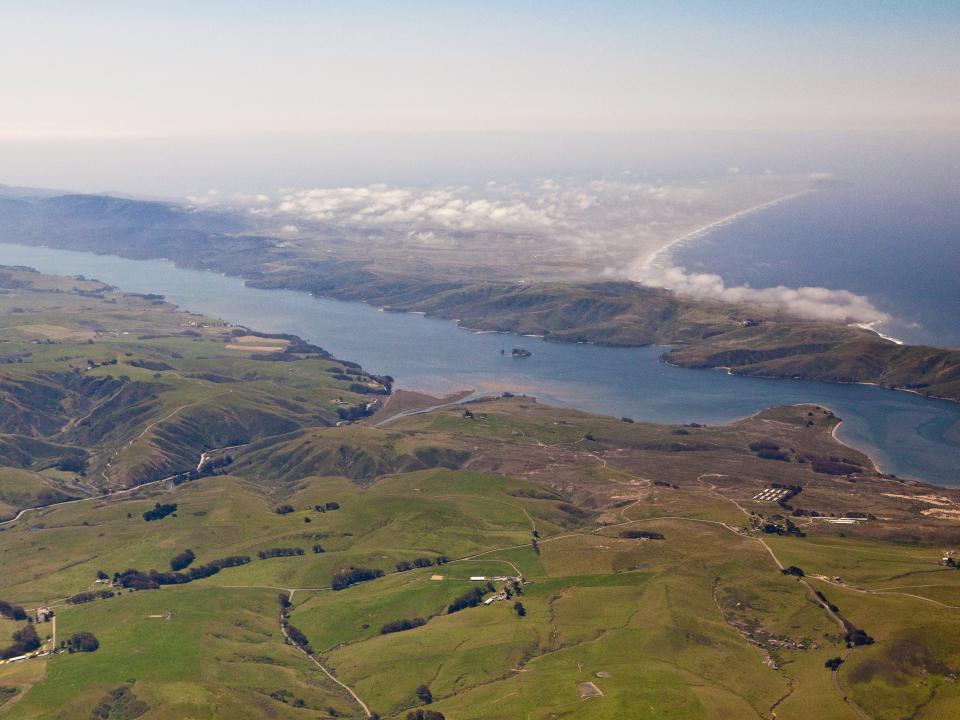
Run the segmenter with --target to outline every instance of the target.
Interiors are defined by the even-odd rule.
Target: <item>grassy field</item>
[[[15,718],[298,718],[367,717],[363,707],[324,668],[382,718],[402,718],[425,703],[417,688],[428,686],[433,708],[449,718],[828,718],[952,718],[960,707],[956,678],[960,668],[960,572],[940,562],[945,551],[960,548],[958,523],[923,511],[958,507],[960,492],[877,475],[866,457],[832,439],[838,418],[818,406],[778,407],[725,427],[658,426],[545,407],[523,397],[488,399],[398,419],[384,428],[363,422],[337,426],[337,409],[369,399],[335,376],[349,367],[318,352],[291,352],[297,340],[242,334],[145,298],[121,296],[93,283],[21,274],[30,285],[0,295],[2,350],[23,358],[0,367],[6,412],[0,442],[0,487],[6,516],[58,493],[80,501],[40,508],[0,525],[0,599],[28,608],[55,607],[58,644],[80,631],[92,632],[101,644],[95,653],[61,653],[0,666],[0,716]],[[251,561],[191,582],[138,591],[113,587],[114,596],[78,604],[66,601],[79,593],[108,589],[96,573],[169,571],[172,557],[191,548],[195,568],[232,555]],[[212,450],[237,441],[230,464],[192,480],[119,490]],[[314,660],[284,640],[278,596],[288,599],[287,621],[308,639]],[[336,573],[352,567],[381,571],[381,576],[335,591]],[[449,607],[474,589],[489,602],[451,612]],[[175,503],[176,511],[149,523],[143,516],[158,503]],[[857,627],[874,643],[848,649],[844,635]],[[780,504],[762,499],[761,491],[779,486],[792,494]],[[259,349],[268,347],[285,346],[283,361],[258,359]],[[0,644],[25,624],[0,618]],[[861,513],[861,523],[836,525],[827,520]],[[384,633],[383,627],[406,619],[411,629]],[[844,659],[835,679],[825,661]],[[278,548],[294,549],[290,556],[266,558]],[[87,467],[62,462],[64,457],[83,457]],[[802,569],[802,578],[780,572],[789,565]],[[849,471],[830,475],[831,462]]]

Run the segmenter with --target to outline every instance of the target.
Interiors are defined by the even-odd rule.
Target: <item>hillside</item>
[[[112,491],[197,468],[202,452],[247,443],[306,427],[333,425],[347,412],[359,412],[385,388],[357,367],[341,365],[320,348],[308,345],[293,336],[262,336],[203,317],[179,311],[156,297],[124,294],[95,281],[51,277],[21,269],[0,269],[0,335],[2,342],[0,393],[3,403],[0,428],[0,498],[12,508],[24,507],[43,497]],[[30,473],[40,481],[36,493],[19,490]],[[350,385],[368,387],[371,394],[352,392]]]
[[[867,456],[837,442],[833,434],[841,419],[817,405],[774,408],[726,426],[652,425],[543,406],[525,396],[474,400],[376,424],[378,418],[337,425],[338,412],[377,396],[350,393],[350,384],[376,389],[380,380],[291,336],[263,335],[176,310],[159,299],[125,295],[99,283],[7,269],[0,298],[0,337],[9,363],[0,366],[7,428],[0,437],[0,478],[7,508],[48,503],[0,525],[0,609],[53,607],[57,623],[0,618],[0,642],[30,626],[41,647],[25,660],[0,663],[0,715],[11,718],[403,718],[421,709],[455,720],[503,717],[612,719],[643,713],[680,718],[949,718],[960,702],[955,677],[960,670],[960,577],[953,554],[960,544],[960,491],[878,474]],[[150,471],[182,462],[206,469],[168,482],[141,484]],[[38,654],[84,633],[99,641],[96,651]],[[68,493],[79,500],[62,505],[44,492]]]

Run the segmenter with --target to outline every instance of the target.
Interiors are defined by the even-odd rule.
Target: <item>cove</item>
[[[838,434],[843,441],[870,454],[885,471],[944,485],[960,485],[960,404],[862,385],[837,385],[798,380],[770,380],[732,376],[719,371],[679,369],[660,362],[663,347],[617,348],[544,342],[538,338],[468,331],[448,321],[411,314],[387,313],[365,304],[316,298],[303,292],[249,288],[239,278],[180,268],[165,260],[133,260],[87,253],[0,243],[0,264],[29,266],[46,273],[89,276],[131,292],[162,294],[182,308],[268,332],[289,332],[322,346],[338,357],[361,363],[368,371],[393,375],[397,387],[436,394],[469,387],[482,394],[503,391],[533,395],[544,403],[657,423],[721,423],[744,417],[769,406],[809,402],[831,407],[844,421]],[[520,345],[533,353],[529,358],[512,358],[511,349]]]

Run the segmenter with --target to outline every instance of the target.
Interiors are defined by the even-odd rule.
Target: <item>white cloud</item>
[[[888,322],[892,318],[875,307],[867,297],[844,290],[838,290],[821,287],[804,287],[792,288],[784,286],[757,288],[746,286],[728,286],[720,275],[709,273],[692,273],[678,266],[658,267],[639,264],[627,272],[627,277],[646,285],[669,288],[681,294],[700,299],[710,299],[741,304],[759,304],[776,307],[805,318],[850,323],[874,324]]]
[[[308,235],[330,226],[352,232],[359,243],[373,231],[421,248],[459,248],[468,252],[472,243],[483,243],[488,233],[532,239],[572,257],[601,259],[598,266],[619,263],[604,274],[673,290],[691,297],[741,303],[761,303],[778,307],[804,317],[857,323],[881,323],[891,319],[862,295],[820,287],[768,287],[728,286],[718,274],[695,272],[663,263],[659,252],[683,222],[689,223],[717,201],[707,184],[669,185],[638,182],[622,174],[619,179],[573,180],[543,179],[529,185],[490,181],[477,188],[459,186],[432,188],[399,187],[382,184],[353,187],[286,189],[270,194],[224,196],[214,190],[188,200],[196,207],[232,208],[273,224],[281,233]],[[706,225],[711,228],[738,217],[746,212]],[[739,168],[730,167],[729,175],[739,176]],[[701,230],[686,235],[694,238]]]
[[[256,217],[292,224],[335,224],[342,227],[407,233],[412,231],[451,232],[494,232],[538,235],[556,243],[593,245],[597,234],[605,234],[610,242],[629,242],[631,234],[638,224],[646,221],[644,208],[652,202],[664,206],[672,202],[687,203],[689,190],[682,191],[683,197],[674,197],[668,189],[648,184],[599,181],[586,183],[545,179],[532,186],[489,182],[479,189],[456,187],[422,189],[394,187],[380,184],[371,186],[284,190],[272,195],[242,195],[224,196],[214,191],[187,199],[195,207],[222,207],[245,211]]]

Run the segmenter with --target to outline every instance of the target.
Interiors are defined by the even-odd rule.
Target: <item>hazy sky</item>
[[[656,129],[889,128],[951,128],[960,124],[960,3],[950,0],[895,2],[736,1],[726,2],[520,2],[293,2],[177,2],[12,2],[0,0],[0,140],[136,137],[239,136],[250,133],[312,133],[334,131],[627,131]]]

